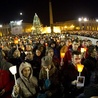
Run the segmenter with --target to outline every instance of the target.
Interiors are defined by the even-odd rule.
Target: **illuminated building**
[[[53,23],[53,32],[56,33],[63,33],[69,31],[98,31],[98,20],[96,19],[97,20],[93,19],[80,18],[77,20],[71,20],[63,22],[59,22]],[[32,33],[35,29],[32,23],[22,23],[22,27],[23,31],[22,29],[23,34],[29,34],[27,33],[31,34],[32,34]],[[11,33],[11,28],[9,24],[5,25],[0,25],[0,36],[4,36],[12,34]],[[43,24],[41,24],[40,31],[41,31],[40,34],[47,33],[51,33],[51,28],[52,27],[48,26],[43,27]]]
[[[58,22],[54,23],[54,26],[60,26],[60,30],[63,31],[68,31],[73,30],[78,31],[82,30],[89,31],[98,31],[98,20],[97,19],[95,20],[96,19],[91,19],[89,20],[85,18],[80,18],[80,20],[71,20],[63,22]]]

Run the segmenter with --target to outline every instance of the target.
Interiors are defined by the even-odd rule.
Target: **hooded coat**
[[[19,67],[19,75],[20,75],[20,78],[17,79],[17,83],[19,85],[20,91],[19,91],[19,96],[20,96],[20,98],[31,98],[31,97],[33,98],[33,96],[35,96],[36,93],[38,93],[36,92],[36,88],[37,88],[38,84],[37,84],[37,79],[33,76],[33,70],[30,64],[26,62],[21,63],[20,67]],[[22,71],[25,67],[30,67],[31,68],[31,74],[30,74],[29,79],[26,78],[26,77],[23,76]],[[12,96],[13,96],[13,93],[12,93]],[[13,91],[14,92],[14,91]],[[15,98],[16,98],[16,97]]]

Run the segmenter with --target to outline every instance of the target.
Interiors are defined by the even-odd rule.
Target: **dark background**
[[[11,22],[9,21],[14,20],[23,19],[23,22],[28,22],[32,23],[33,21],[34,14],[37,13],[37,15],[38,15],[40,19],[42,24],[44,24],[44,26],[49,25],[49,0],[0,0],[0,23],[1,23],[5,24]],[[98,1],[96,0],[51,0],[52,4],[53,14],[53,18],[54,22],[60,22],[68,20],[79,19],[77,18],[84,16],[82,17],[86,17],[90,19],[96,19],[98,16]],[[20,12],[24,13],[22,14],[24,15],[20,16]]]

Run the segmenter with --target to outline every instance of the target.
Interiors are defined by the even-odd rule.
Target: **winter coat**
[[[41,93],[51,92],[52,94],[53,95],[48,98],[60,98],[60,82],[59,77],[60,79],[59,72],[56,67],[52,64],[52,67],[49,71],[49,76],[50,86],[47,88],[45,88],[45,82],[47,79],[47,74],[46,70],[42,67],[40,71],[39,78],[39,85],[41,88]]]
[[[79,76],[79,73],[76,67],[71,63],[66,67],[66,68],[62,70],[61,80],[64,87],[64,92],[66,97],[64,98],[71,98],[69,97],[73,98],[81,93],[82,93],[84,88],[83,87],[80,89],[77,88],[76,85],[72,85],[72,81],[77,80],[77,76]],[[86,69],[87,68],[83,68],[83,71],[81,72],[81,76],[85,76],[85,87],[88,83],[88,76],[87,78],[88,73]]]
[[[36,90],[38,85],[37,80],[33,75],[33,70],[30,64],[27,65],[23,66],[26,67],[30,67],[31,69],[31,73],[29,77],[29,79],[25,78],[22,73],[23,68],[21,64],[20,66],[19,69],[19,72],[20,78],[17,79],[17,84],[19,85],[20,91],[19,89],[19,94],[20,98],[31,98],[32,95],[32,97],[33,98],[33,96],[35,96],[37,92]],[[14,98],[13,94],[15,93],[13,93],[12,92],[12,97]],[[14,92],[14,90],[12,91]],[[16,97],[15,96],[15,98],[16,98]]]

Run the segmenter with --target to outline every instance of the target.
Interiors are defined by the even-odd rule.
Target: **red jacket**
[[[0,96],[0,98],[2,97],[3,98],[11,98],[11,95],[14,83],[14,79],[12,75],[9,70],[9,66],[10,68],[11,66],[12,65],[4,60],[2,60],[0,64],[0,91],[2,91],[2,89],[5,89],[5,91],[4,95]]]

